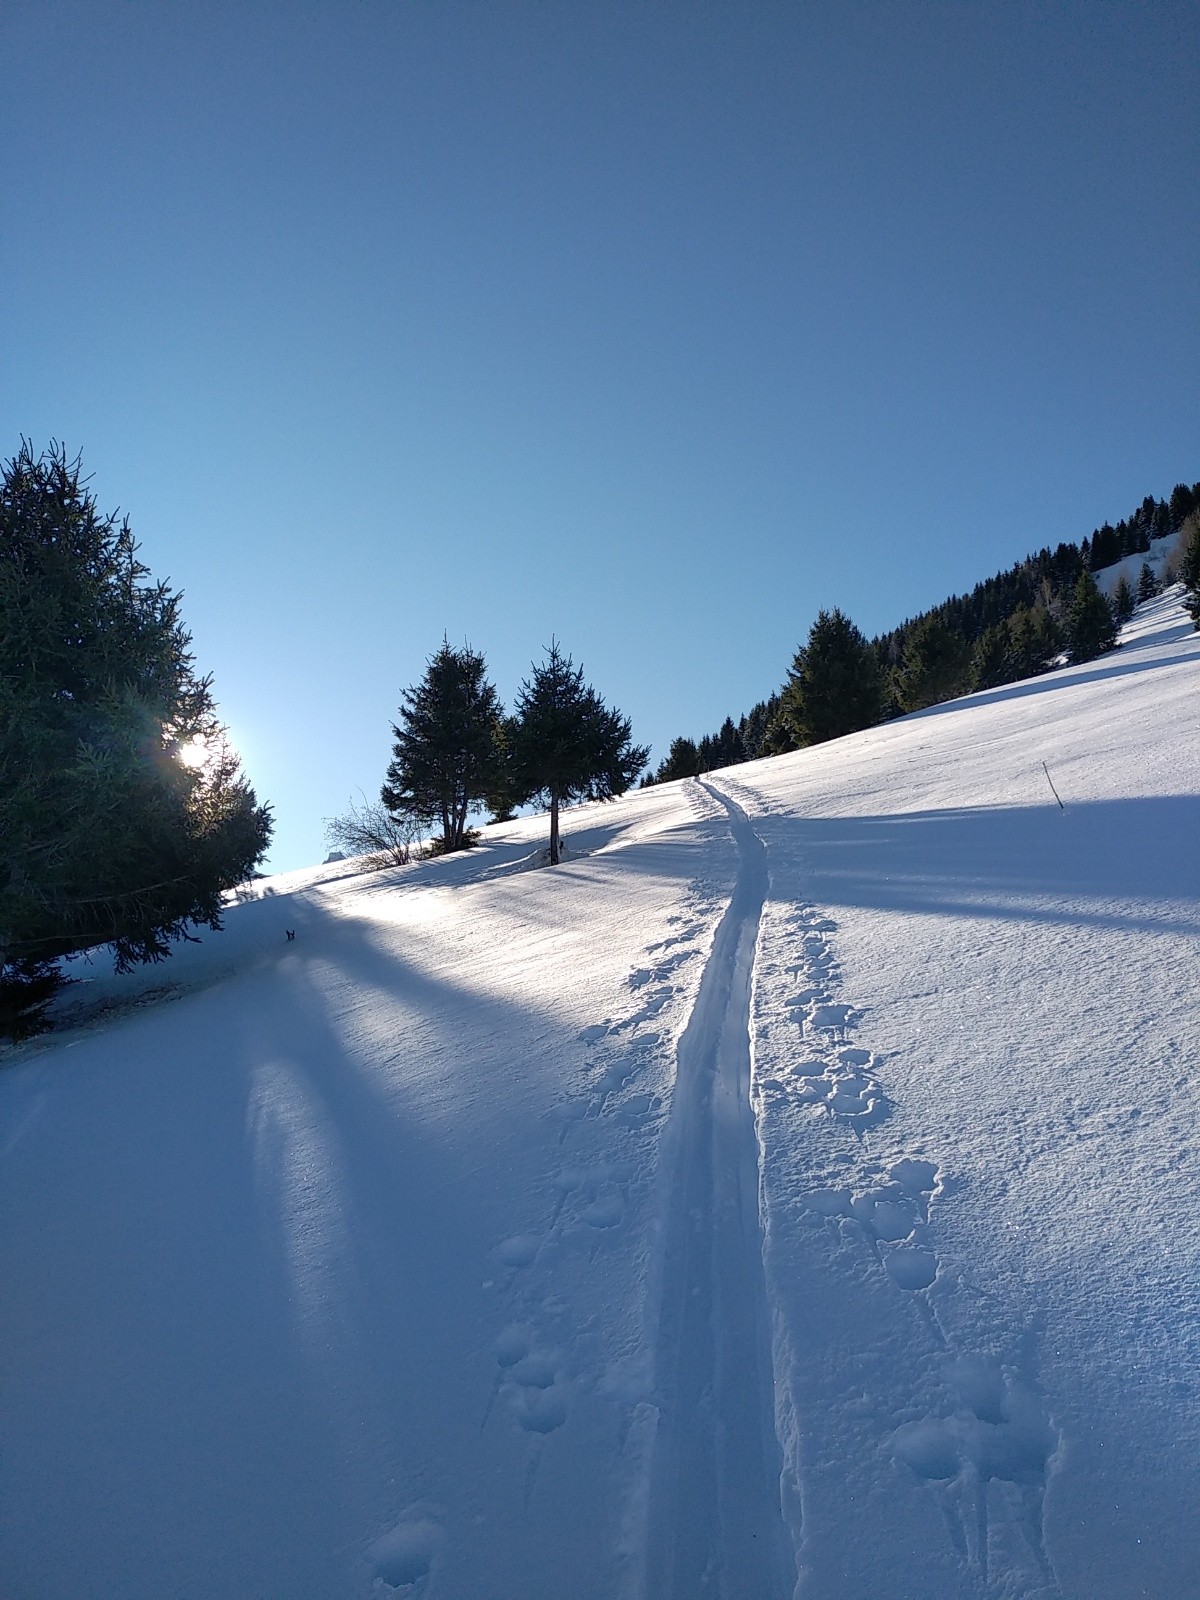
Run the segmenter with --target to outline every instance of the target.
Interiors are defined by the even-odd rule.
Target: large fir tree
[[[786,722],[797,745],[817,743],[869,727],[879,721],[882,711],[882,681],[876,652],[855,624],[837,608],[831,611],[821,610],[811,629],[806,645],[797,650],[780,701],[780,716]]]
[[[533,666],[531,678],[522,684],[517,700],[517,719],[512,756],[518,785],[525,798],[541,798],[550,811],[550,863],[558,864],[560,856],[559,812],[561,804],[584,799],[609,799],[625,792],[644,768],[649,750],[631,743],[631,723],[617,710],[608,708],[594,689],[584,683],[582,670],[553,641],[543,664]]]
[[[971,661],[971,687],[976,690],[990,689],[1012,682],[1015,677],[1013,639],[1008,620],[1003,620],[984,631],[974,645]]]
[[[667,756],[660,763],[655,775],[655,782],[665,782],[697,776],[703,770],[700,751],[695,741],[687,736],[679,736],[672,740]]]
[[[420,682],[402,693],[399,721],[391,727],[396,740],[380,798],[393,816],[441,825],[441,848],[448,853],[463,848],[467,840],[467,818],[472,807],[490,799],[506,809],[509,801],[504,776],[504,729],[502,709],[493,685],[487,680],[485,659],[467,644],[454,648],[444,639]]]
[[[971,689],[971,647],[963,634],[943,621],[937,614],[931,613],[919,619],[909,630],[904,644],[901,665],[896,677],[896,695],[903,712],[912,712],[957,697]]]
[[[1136,608],[1137,596],[1127,576],[1122,572],[1113,590],[1110,602],[1111,608],[1118,627],[1122,626],[1131,619]]]
[[[1101,593],[1092,575],[1082,571],[1077,581],[1066,619],[1066,631],[1068,647],[1073,661],[1088,661],[1112,649],[1116,643],[1117,622],[1110,604]]]
[[[209,678],[197,676],[178,596],[164,582],[151,582],[127,522],[100,514],[75,461],[58,445],[39,457],[25,443],[0,480],[0,1026],[14,1032],[32,1024],[26,1001],[46,998],[55,986],[58,958],[95,945],[110,945],[119,970],[169,955],[171,942],[196,924],[219,929],[223,893],[250,875],[268,845],[272,820],[242,776],[217,719]]]

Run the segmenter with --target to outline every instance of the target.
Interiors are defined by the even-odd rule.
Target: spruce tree
[[[545,662],[532,668],[532,676],[519,688],[512,758],[515,780],[524,798],[541,798],[550,811],[550,863],[556,866],[560,857],[559,814],[561,804],[584,799],[607,799],[623,794],[636,779],[647,761],[648,749],[631,743],[631,723],[617,710],[608,708],[594,689],[584,683],[582,670],[552,642]]]
[[[1012,636],[1008,622],[1004,620],[986,629],[976,642],[972,653],[971,668],[971,685],[976,690],[995,688],[1013,681],[1018,675],[1014,668],[1014,657]]]
[[[882,683],[876,652],[853,622],[837,609],[821,611],[811,628],[807,643],[796,652],[781,698],[780,717],[786,722],[797,746],[821,742],[874,725],[880,720],[882,709]]]
[[[766,701],[757,703],[743,719],[743,725],[740,729],[746,760],[751,761],[755,760],[765,753],[764,744],[768,727],[778,708],[778,696],[773,695]]]
[[[209,678],[197,676],[178,596],[163,582],[151,582],[127,521],[100,514],[75,461],[57,444],[38,458],[24,443],[0,479],[0,1010],[11,1033],[36,1025],[36,1007],[55,990],[59,958],[97,944],[111,947],[118,970],[169,956],[171,943],[196,925],[219,929],[223,893],[250,875],[267,848],[271,831],[270,809],[258,804],[219,725]]]
[[[1159,586],[1153,570],[1148,562],[1144,562],[1140,570],[1137,592],[1137,602],[1141,604],[1157,596],[1159,592]]]
[[[665,782],[698,776],[702,769],[700,750],[695,741],[683,735],[672,740],[667,756],[661,762],[655,774],[655,782]]]
[[[498,759],[494,776],[484,799],[491,822],[496,823],[512,820],[524,799],[515,780],[511,756],[517,724],[515,717],[505,716],[500,719],[498,730]]]
[[[1019,607],[1008,620],[1013,681],[1045,672],[1063,647],[1062,630],[1047,607],[1041,603],[1031,607]]]
[[[1174,487],[1169,501],[1170,526],[1174,530],[1181,528],[1200,500],[1200,484],[1191,486],[1181,483]]]
[[[1185,528],[1185,540],[1180,575],[1184,588],[1183,603],[1197,630],[1200,630],[1200,516],[1193,514],[1190,519],[1190,531]]]
[[[402,693],[399,722],[391,726],[396,740],[380,798],[393,816],[441,825],[440,848],[447,853],[462,849],[467,841],[467,818],[472,806],[494,797],[504,801],[504,735],[501,706],[493,685],[487,680],[485,658],[467,645],[452,648],[446,639],[428,663],[423,680]]]
[[[1084,571],[1078,578],[1066,620],[1067,641],[1072,660],[1077,662],[1088,661],[1112,649],[1116,643],[1117,625],[1112,609],[1100,591],[1092,575]]]
[[[899,702],[904,712],[912,712],[956,697],[969,691],[971,684],[971,651],[963,634],[951,628],[934,612],[918,620],[910,629],[904,644],[901,666],[896,679],[896,691]]]
[[[1130,620],[1136,608],[1137,600],[1133,589],[1126,575],[1122,572],[1112,592],[1110,602],[1114,617],[1119,627]]]

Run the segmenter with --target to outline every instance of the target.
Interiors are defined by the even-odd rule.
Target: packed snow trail
[[[796,1575],[780,1509],[780,1459],[776,1439],[759,1213],[759,1149],[750,1102],[750,1007],[755,951],[768,880],[765,850],[741,808],[712,784],[701,785],[728,813],[741,858],[734,891],[714,940],[690,1020],[679,1042],[677,1080],[668,1141],[676,1179],[666,1225],[666,1258],[657,1363],[661,1417],[654,1464],[645,1593],[663,1600],[691,1600],[704,1592],[730,1600],[774,1600],[792,1592]]]

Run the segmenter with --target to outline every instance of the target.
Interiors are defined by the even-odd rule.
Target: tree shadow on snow
[[[821,819],[770,817],[759,824],[775,856],[792,844],[801,850],[806,897],[822,906],[866,908],[929,915],[969,916],[1186,935],[1200,931],[1200,867],[1194,845],[1200,834],[1200,797],[1184,794],[1068,804],[1064,813],[1054,806],[977,808]]]

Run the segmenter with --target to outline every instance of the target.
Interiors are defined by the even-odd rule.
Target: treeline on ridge
[[[644,785],[673,780],[814,744],[979,690],[998,687],[1048,670],[1065,654],[1075,661],[1093,659],[1115,645],[1117,630],[1138,603],[1158,593],[1160,583],[1148,561],[1143,562],[1136,589],[1122,576],[1107,600],[1092,575],[1128,556],[1150,555],[1153,542],[1187,531],[1178,568],[1169,575],[1185,582],[1188,608],[1200,628],[1200,483],[1177,485],[1167,501],[1147,496],[1133,513],[1113,526],[1106,523],[1080,542],[1045,549],[870,641],[840,609],[822,610],[795,656],[782,688],[736,720],[728,716],[716,732],[696,740],[680,735]]]

